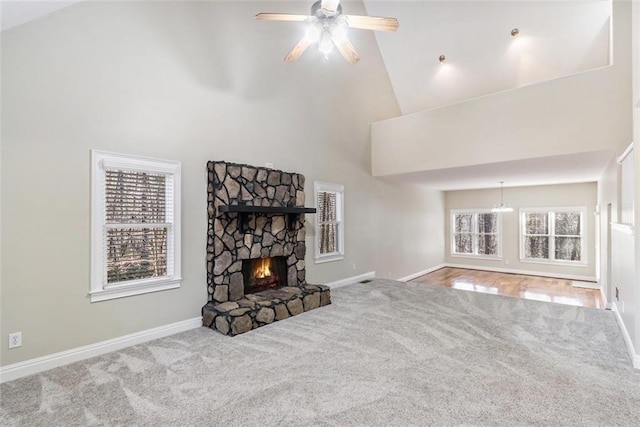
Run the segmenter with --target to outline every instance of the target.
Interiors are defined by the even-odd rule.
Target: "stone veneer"
[[[243,298],[234,302],[230,301],[219,304],[211,302],[204,306],[202,311],[203,319],[203,325],[210,327],[226,335],[234,336],[257,328],[331,303],[330,296],[330,291],[327,286],[306,284],[298,287],[285,287],[269,290],[247,295]]]
[[[231,336],[330,303],[329,289],[323,285],[306,285],[304,214],[296,215],[288,222],[285,214],[250,214],[247,229],[243,234],[240,229],[238,213],[221,212],[219,207],[225,205],[236,205],[274,207],[304,207],[305,196],[304,189],[304,175],[248,165],[209,161],[208,166],[208,218],[207,267],[208,303],[203,308],[203,324]],[[282,256],[286,258],[287,272],[286,287],[245,295],[242,268],[242,260],[270,257]]]

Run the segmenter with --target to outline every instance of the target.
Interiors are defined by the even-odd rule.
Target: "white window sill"
[[[342,260],[344,259],[344,254],[336,253],[334,254],[325,255],[318,257],[315,258],[315,263],[317,264],[335,261]]]
[[[114,285],[109,288],[90,292],[90,298],[92,303],[119,298],[178,288],[181,286],[181,278],[165,278],[163,279],[141,282],[128,284]]]
[[[542,260],[530,259],[522,259],[521,257],[520,262],[523,263],[539,264],[550,265],[569,267],[575,267],[586,268],[588,267],[588,263],[582,261],[578,262],[564,261]]]
[[[458,258],[477,259],[495,261],[501,261],[503,257],[497,256],[480,255],[468,254],[457,254],[453,253],[452,252],[451,257]]]

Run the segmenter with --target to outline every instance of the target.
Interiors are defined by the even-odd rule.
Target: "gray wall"
[[[490,209],[500,201],[500,189],[453,191],[446,192],[446,237],[445,250],[447,263],[480,266],[490,268],[509,269],[543,273],[548,274],[560,274],[590,277],[594,279],[596,275],[595,238],[595,220],[594,212],[597,201],[597,186],[595,182],[574,184],[504,188],[504,201],[514,209],[514,213],[502,213],[503,219],[502,227],[503,233],[503,255],[501,260],[486,260],[455,256],[450,255],[450,209]],[[519,261],[519,209],[534,207],[587,207],[586,223],[587,231],[587,254],[588,265],[584,267],[542,264]]]
[[[303,33],[300,24],[253,21],[256,12],[293,10],[305,14],[307,5],[241,2],[83,2],[2,34],[2,279],[1,335],[4,340],[9,332],[23,331],[23,347],[9,350],[3,344],[0,364],[5,365],[195,317],[207,300],[205,264],[206,232],[206,160],[223,160],[260,165],[270,162],[277,168],[306,174],[307,205],[313,205],[313,180],[345,184],[346,259],[315,266],[312,249],[307,252],[309,282],[324,283],[374,270],[398,278],[443,263],[443,195],[437,192],[378,181],[370,176],[370,123],[400,114],[372,33],[364,31],[353,33],[353,42],[362,57],[361,63],[351,67],[335,54],[326,62],[311,48],[295,65],[281,60]],[[90,304],[89,299],[90,168],[89,152],[92,148],[182,161],[182,259],[183,283],[180,289]],[[349,3],[349,13],[365,14],[362,3]],[[308,245],[313,246],[313,229],[309,226]]]

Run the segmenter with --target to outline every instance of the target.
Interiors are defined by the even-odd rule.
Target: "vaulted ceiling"
[[[611,52],[610,45],[611,0],[573,0],[567,1],[521,0],[488,1],[480,0],[458,1],[403,1],[362,0],[369,15],[397,17],[401,28],[395,33],[376,33],[376,39],[403,115],[431,109],[578,73],[609,65]],[[442,189],[475,188],[491,186],[501,178],[513,185],[596,180],[606,163],[606,153],[554,159],[533,159],[520,164],[499,164],[460,170],[444,170],[398,176],[402,180],[421,183],[430,182],[433,187]],[[2,31],[35,19],[82,0],[42,1],[3,1],[1,12]],[[306,13],[313,0],[282,1],[282,9],[273,12]],[[344,13],[349,14],[349,0],[343,0]],[[516,27],[520,35],[513,39],[511,32]],[[439,55],[446,56],[445,62],[440,64]]]
[[[434,1],[428,0],[406,1],[363,0],[369,15],[397,17],[400,23],[400,29],[394,33],[375,32],[376,38],[403,114],[434,108],[497,92],[556,78],[607,65],[609,61],[609,21],[611,13],[610,0],[542,1],[538,0],[466,1]],[[28,22],[82,0],[38,1],[20,1],[2,0],[0,24],[3,30]],[[294,13],[306,13],[313,0],[282,1],[282,10]],[[349,14],[349,0],[342,0],[344,11]],[[515,40],[510,33],[513,28],[519,29],[520,34]],[[446,56],[444,65],[438,61],[440,55]]]
[[[611,3],[603,0],[569,1],[393,1],[364,0],[369,15],[397,17],[400,27],[397,33],[375,33],[377,41],[403,114],[439,107],[490,94],[565,76],[607,65],[609,61],[609,51]],[[511,36],[512,29],[520,30],[517,39]],[[447,59],[442,65],[438,59],[442,54]]]

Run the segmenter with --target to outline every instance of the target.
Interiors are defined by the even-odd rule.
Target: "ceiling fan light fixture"
[[[325,58],[333,49],[333,42],[331,38],[331,34],[327,31],[323,31],[318,46],[319,50],[325,55]]]
[[[496,213],[500,213],[513,212],[514,209],[508,205],[504,203],[504,198],[503,187],[504,181],[500,181],[501,187],[501,199],[500,203],[499,203],[492,208],[491,212]]]
[[[445,55],[440,55],[438,59],[440,64],[444,64],[446,62],[446,58]]]
[[[318,43],[318,48],[324,55],[326,59],[335,46],[343,58],[350,64],[355,64],[360,61],[360,57],[352,43],[348,39],[348,28],[377,31],[394,32],[399,28],[397,18],[353,15],[343,15],[340,0],[317,0],[312,5],[309,15],[281,13],[259,13],[255,15],[256,20],[267,21],[303,22],[309,23],[303,38],[289,51],[284,60],[290,63],[297,61],[310,45]]]
[[[331,36],[334,42],[338,43],[347,40],[347,26],[346,19],[341,20],[337,19],[330,28]]]
[[[315,22],[311,23],[307,29],[305,34],[305,38],[311,43],[315,43],[319,41],[321,37],[322,31],[321,27],[320,27],[319,23]]]
[[[513,28],[510,33],[511,35],[514,39],[518,37],[520,33],[520,32],[518,28]]]

